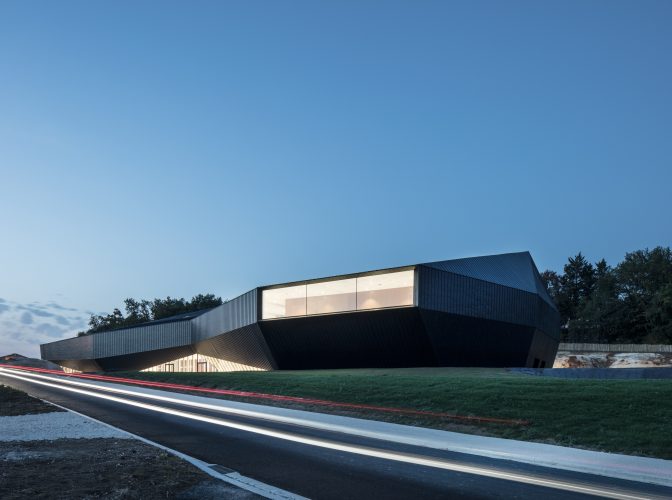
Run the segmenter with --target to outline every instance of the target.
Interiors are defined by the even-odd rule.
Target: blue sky
[[[582,250],[590,259],[617,263],[628,250],[671,244],[670,194],[672,182],[672,2],[603,1],[325,2],[70,2],[3,1],[0,5],[0,215],[0,350],[36,354],[35,343],[69,336],[81,328],[89,312],[108,311],[126,297],[185,296],[211,291],[228,298],[262,284],[471,255],[530,250],[540,268],[560,269],[568,256]]]

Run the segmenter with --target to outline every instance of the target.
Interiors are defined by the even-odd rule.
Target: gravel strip
[[[45,440],[91,438],[104,438],[131,439],[128,435],[73,413],[67,412],[53,412],[49,413],[16,416],[0,417],[0,441],[28,441]]]

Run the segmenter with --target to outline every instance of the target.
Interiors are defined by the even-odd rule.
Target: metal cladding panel
[[[557,352],[559,344],[557,340],[549,336],[540,330],[536,330],[530,346],[526,367],[552,368]],[[543,362],[543,366],[538,365],[539,362]]]
[[[449,260],[423,264],[425,266],[448,272],[521,290],[536,294],[555,308],[555,304],[547,292],[529,252],[514,253]]]
[[[419,292],[418,307],[455,314],[528,325],[536,325],[536,305],[535,295],[519,290],[449,272],[441,271],[420,265]]]
[[[191,334],[192,328],[189,320],[183,321],[143,326],[126,329],[115,330],[88,335],[93,339],[93,357],[97,359],[130,354],[184,346],[191,344]]]
[[[418,306],[423,309],[439,311],[464,316],[530,326],[541,329],[550,335],[559,337],[559,313],[536,294],[513,288],[453,273],[422,265],[418,267]]]
[[[94,339],[89,335],[48,343],[40,346],[42,359],[53,361],[58,360],[83,360],[94,358],[93,349]]]
[[[498,367],[519,367],[532,366],[527,364],[531,345],[535,331],[534,327],[445,313],[438,311],[420,309],[420,314],[437,357],[440,366]]]
[[[264,370],[273,370],[277,367],[262,335],[258,324],[255,323],[244,327],[218,335],[198,343],[194,346],[197,353],[235,363]]]
[[[189,345],[185,346],[154,350],[149,351],[102,358],[95,360],[100,367],[105,371],[140,370],[176,359],[188,356],[194,353],[193,347]]]
[[[534,271],[537,293],[542,299],[546,303],[553,309],[557,311],[559,310],[555,302],[551,297],[545,284],[541,277],[539,272],[535,265],[533,265],[533,273]]]
[[[556,308],[551,306],[545,301],[540,299],[538,302],[538,329],[550,336],[558,345],[560,337],[560,325],[561,321],[560,314]]]
[[[230,332],[257,322],[257,288],[250,291],[223,304],[203,314],[192,320],[193,327],[192,336],[192,343],[196,343],[221,334],[225,332]]]
[[[386,367],[436,366],[436,360],[416,307],[403,307],[373,311],[365,311],[261,321],[259,325],[279,369],[306,369]]]

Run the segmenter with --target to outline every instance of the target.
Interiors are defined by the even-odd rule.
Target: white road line
[[[70,379],[57,379],[56,376],[45,375],[22,371],[15,370],[14,373],[19,373],[27,377],[37,378],[97,390],[161,401],[226,413],[293,424],[304,425],[308,425],[326,430],[334,430],[327,425],[311,425],[311,423],[302,419],[278,416],[250,410],[246,410],[235,408],[228,408],[213,404],[204,403],[147,393],[129,389],[122,389],[117,387],[101,386],[95,383],[78,381]],[[9,370],[0,367],[0,371],[7,371]],[[153,391],[158,389],[151,388]]]
[[[286,432],[267,429],[254,425],[243,424],[222,419],[163,407],[90,391],[43,381],[10,373],[6,370],[0,369],[8,377],[72,392],[83,394],[149,410],[213,424],[293,442],[350,453],[418,465],[518,482],[579,493],[623,500],[652,500],[652,495],[643,496],[623,490],[606,488],[566,481],[539,477],[528,474],[507,472],[488,467],[468,465],[446,460],[334,442],[317,438],[304,437]]]

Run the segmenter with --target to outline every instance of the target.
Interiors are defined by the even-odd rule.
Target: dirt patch
[[[32,397],[21,391],[0,384],[0,416],[16,416],[20,415],[44,413],[59,411],[64,411],[57,407],[46,403],[36,398]]]
[[[236,488],[213,478],[186,462],[162,450],[134,440],[98,439],[61,439],[56,441],[22,442],[0,442],[0,497],[4,500],[29,498],[38,499],[104,499],[217,498],[250,499],[259,497],[247,491]]]

